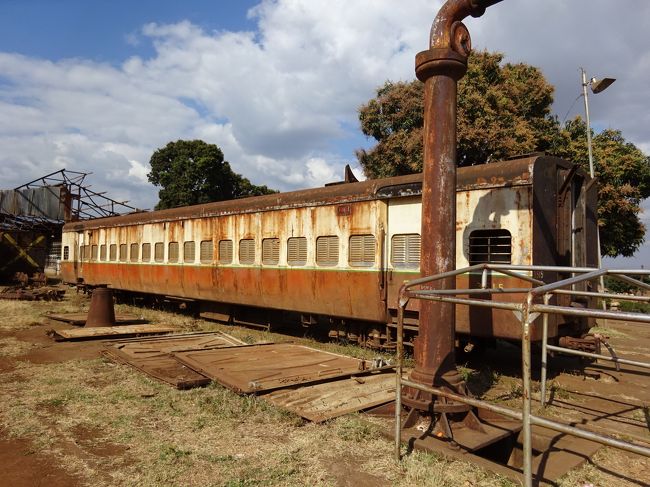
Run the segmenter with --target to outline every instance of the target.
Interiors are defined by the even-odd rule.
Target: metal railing
[[[552,351],[612,361],[616,363],[650,368],[649,363],[620,359],[612,351],[611,356],[589,353],[548,344],[549,315],[553,314],[650,323],[650,314],[601,310],[586,308],[582,309],[550,304],[551,296],[565,294],[604,299],[627,299],[631,296],[608,293],[593,292],[576,289],[577,285],[608,275],[643,289],[650,290],[650,285],[630,276],[650,276],[650,270],[616,270],[546,266],[532,266],[497,264],[479,264],[465,268],[405,282],[400,290],[398,306],[395,426],[395,453],[397,460],[401,460],[401,432],[402,386],[406,386],[476,407],[485,409],[522,422],[523,444],[523,464],[524,486],[532,487],[532,426],[536,425],[638,454],[650,456],[650,448],[537,416],[531,414],[532,392],[531,369],[531,324],[542,315],[542,341],[541,404],[546,406],[546,388],[547,354]],[[521,323],[522,361],[522,407],[520,411],[414,382],[403,378],[403,367],[404,344],[403,338],[405,309],[410,299],[421,299],[512,311]],[[451,277],[481,272],[481,289],[418,289],[420,286]],[[521,279],[531,284],[529,288],[488,288],[488,276],[494,272]],[[522,302],[495,301],[473,297],[473,295],[522,294]],[[572,277],[548,284],[531,276],[541,272],[570,274]],[[634,301],[650,302],[649,297],[631,297]]]

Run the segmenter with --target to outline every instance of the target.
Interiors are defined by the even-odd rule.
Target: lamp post
[[[593,161],[592,142],[589,110],[587,86],[589,86],[595,95],[603,91],[612,84],[616,80],[613,78],[604,78],[600,80],[592,77],[588,82],[585,70],[581,67],[582,88],[585,108],[586,123],[587,141],[589,168],[591,178],[595,178],[594,166]],[[600,243],[600,234],[598,224],[597,227],[597,265],[600,269],[602,265]],[[600,291],[604,291],[604,279],[600,276],[599,283]],[[606,306],[603,301],[603,308]]]
[[[613,78],[605,78],[598,80],[595,78],[591,78],[588,82],[584,68],[581,67],[582,85],[586,119],[587,131],[588,161],[589,160],[590,177],[594,178],[595,174],[594,173],[591,132],[590,125],[590,120],[587,85],[589,86],[594,94],[597,94],[603,91],[612,84],[616,80]],[[600,247],[599,249],[599,268],[600,266]]]

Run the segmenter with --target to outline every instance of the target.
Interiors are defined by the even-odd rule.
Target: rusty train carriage
[[[379,337],[389,339],[400,283],[419,276],[422,175],[412,175],[159,211],[66,224],[63,235],[62,275],[66,282],[83,282],[89,285],[104,284],[125,291],[178,297],[200,301],[202,309],[219,311],[216,315],[227,321],[252,309],[293,311],[307,317],[307,322],[333,326],[335,335],[364,336],[378,344]],[[595,238],[595,184],[572,164],[553,157],[533,156],[509,161],[459,169],[458,173],[456,238],[457,242],[457,268],[486,261],[527,265],[596,265],[596,256],[585,244]],[[483,309],[477,310],[457,307],[457,333],[479,337],[519,339],[519,322],[505,311]],[[551,325],[551,336],[584,334],[588,324],[559,320]],[[505,275],[494,277],[502,287],[528,287],[525,282]],[[417,325],[417,307],[409,308],[413,327]]]

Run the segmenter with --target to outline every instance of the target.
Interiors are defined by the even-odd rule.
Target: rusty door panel
[[[180,350],[218,348],[244,345],[244,343],[228,335],[218,332],[210,333],[196,333],[150,338],[142,338],[116,341],[105,349],[104,354],[115,361],[127,364],[158,380],[172,385],[179,389],[186,389],[199,386],[207,385],[211,380],[207,377],[180,363],[170,353]]]
[[[365,361],[289,343],[246,346],[199,351],[173,352],[173,356],[182,363],[202,374],[239,393],[253,393],[324,380],[354,374],[365,368]]]
[[[386,373],[375,375],[358,376],[292,389],[282,389],[260,396],[278,407],[286,409],[310,421],[321,422],[349,413],[363,410],[393,401],[395,397],[395,383],[394,374]]]

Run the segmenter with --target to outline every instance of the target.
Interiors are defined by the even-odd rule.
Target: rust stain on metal
[[[279,344],[254,345],[225,349],[179,352],[174,352],[173,356],[182,363],[202,374],[239,393],[254,393],[331,379],[351,375],[365,368],[365,361],[335,354],[299,345],[285,343]]]

